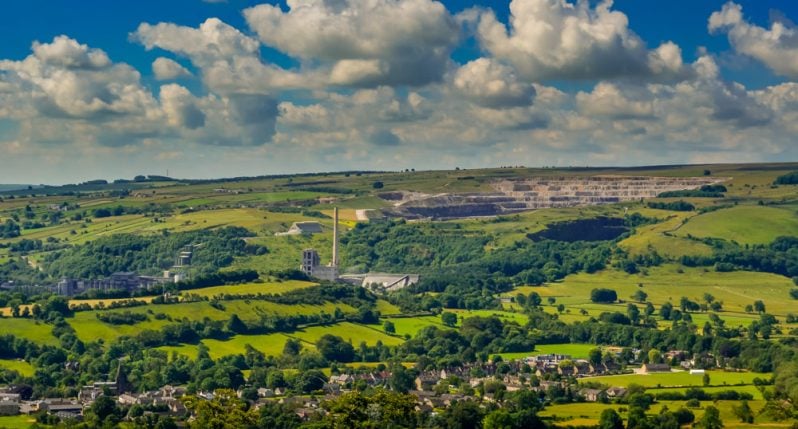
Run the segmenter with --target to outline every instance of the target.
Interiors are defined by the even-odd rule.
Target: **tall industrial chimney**
[[[339,263],[338,256],[338,243],[339,239],[338,234],[338,226],[339,220],[338,209],[336,206],[334,209],[333,244],[333,249],[331,265],[337,268]]]

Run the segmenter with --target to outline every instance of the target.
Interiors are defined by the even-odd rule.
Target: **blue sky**
[[[510,1],[355,0],[295,0],[289,4],[239,0],[220,2],[185,0],[123,2],[47,0],[4,3],[0,21],[0,160],[0,182],[53,183],[170,171],[185,178],[346,169],[452,168],[503,165],[586,165],[785,160],[798,154],[792,144],[793,114],[798,102],[798,35],[790,19],[798,19],[798,3],[789,1],[626,1],[581,3],[568,0],[513,0],[514,26]]]

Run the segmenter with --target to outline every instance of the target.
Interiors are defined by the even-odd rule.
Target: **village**
[[[497,356],[487,362],[469,363],[438,370],[424,370],[406,369],[403,374],[416,374],[407,393],[415,397],[417,411],[432,413],[460,401],[474,401],[478,403],[500,403],[504,393],[525,389],[537,393],[542,402],[599,402],[604,403],[623,402],[629,387],[606,385],[597,386],[590,377],[612,375],[636,374],[642,377],[657,373],[685,372],[699,376],[705,374],[705,369],[716,362],[710,354],[692,357],[685,351],[673,350],[662,354],[660,361],[669,363],[640,363],[640,358],[645,360],[641,350],[607,347],[600,360],[576,359],[566,354],[544,354],[506,361]],[[165,385],[155,391],[131,392],[121,365],[117,369],[114,381],[96,381],[82,387],[75,398],[46,398],[30,400],[31,389],[21,386],[0,386],[0,415],[7,416],[22,414],[34,415],[44,413],[64,421],[81,421],[84,412],[102,397],[110,398],[120,407],[182,420],[193,418],[185,403],[186,398],[193,397],[199,400],[212,401],[217,393],[206,391],[190,391],[184,386]],[[381,364],[374,368],[337,368],[324,380],[321,388],[303,395],[280,386],[245,384],[236,390],[236,395],[257,409],[270,402],[290,406],[302,420],[311,419],[314,415],[325,412],[321,404],[353,390],[390,389],[395,387],[394,373]]]

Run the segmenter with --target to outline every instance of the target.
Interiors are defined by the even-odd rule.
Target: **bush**
[[[591,291],[591,301],[595,303],[613,303],[618,300],[616,291],[611,289],[601,288],[596,288]]]
[[[384,187],[384,183],[381,181],[375,181],[372,185],[373,188],[376,189],[381,189]]]

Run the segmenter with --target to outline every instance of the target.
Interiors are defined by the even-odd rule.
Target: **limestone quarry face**
[[[492,183],[495,192],[426,194],[414,192],[390,192],[380,197],[393,203],[393,208],[384,210],[387,215],[415,219],[429,218],[444,219],[501,215],[545,208],[586,206],[617,203],[655,197],[661,193],[671,191],[698,189],[702,186],[720,183],[729,179],[716,177],[662,177],[640,176],[614,176],[556,177],[552,176],[517,179],[505,179]]]

